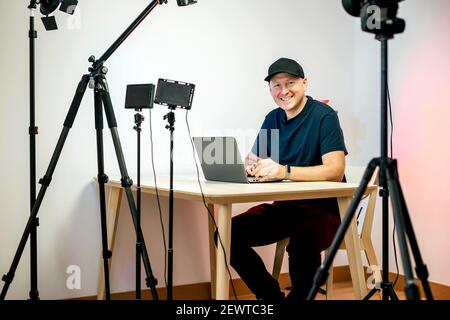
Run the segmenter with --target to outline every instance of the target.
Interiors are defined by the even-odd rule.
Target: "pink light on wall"
[[[416,34],[418,41],[413,50],[408,50],[408,54],[402,56],[401,66],[393,71],[397,82],[392,84],[393,91],[394,125],[394,158],[398,159],[400,179],[417,238],[424,258],[443,254],[438,264],[434,264],[430,274],[446,283],[450,282],[450,211],[450,45],[447,38],[443,39],[443,32],[436,32],[436,24],[432,30],[429,26],[426,33]],[[446,21],[446,30],[450,29]]]

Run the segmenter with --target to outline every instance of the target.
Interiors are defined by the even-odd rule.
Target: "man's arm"
[[[330,181],[341,182],[344,176],[345,166],[345,156],[344,151],[334,151],[323,155],[322,158],[322,165],[307,167],[291,167],[290,180],[299,181]]]
[[[303,167],[297,167],[291,166],[291,172],[288,178],[293,181],[330,181],[341,182],[343,178],[345,169],[345,155],[344,151],[333,151],[322,155],[322,165]],[[271,159],[264,159],[258,161],[255,167],[252,171],[256,177],[259,177],[261,181],[272,179],[284,179],[286,175],[286,167],[277,163]]]

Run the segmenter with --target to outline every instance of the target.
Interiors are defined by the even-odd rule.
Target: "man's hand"
[[[262,159],[250,166],[250,172],[261,181],[266,181],[275,179],[276,180],[281,180],[285,177],[286,171],[285,167],[277,163],[270,158],[268,159]]]
[[[255,176],[255,172],[254,170],[256,166],[256,162],[250,165],[248,165],[245,167],[247,175],[250,176]]]
[[[247,156],[245,160],[245,167],[247,175],[252,176],[256,175],[255,174],[254,170],[258,161],[260,160],[260,158],[254,154],[250,152]]]

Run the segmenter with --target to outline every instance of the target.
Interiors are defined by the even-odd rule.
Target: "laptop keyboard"
[[[264,181],[260,181],[259,178],[252,176],[247,176],[247,179],[249,183],[256,183],[273,182],[279,182],[283,180],[277,179],[272,179],[274,178]]]

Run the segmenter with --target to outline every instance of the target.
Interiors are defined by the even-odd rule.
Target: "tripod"
[[[390,196],[393,209],[393,216],[398,232],[398,239],[405,276],[405,293],[408,300],[420,300],[419,291],[414,279],[408,247],[408,240],[416,265],[415,271],[422,284],[427,300],[433,299],[428,280],[428,271],[422,259],[414,232],[398,177],[397,161],[388,157],[387,111],[388,57],[388,40],[394,36],[388,33],[381,33],[375,38],[381,42],[381,157],[372,159],[364,172],[362,180],[349,206],[345,216],[329,248],[329,253],[318,270],[314,278],[313,285],[308,295],[307,300],[313,300],[321,285],[325,283],[328,273],[338,249],[352,220],[376,167],[379,167],[380,194],[383,201],[382,209],[383,229],[383,265],[382,282],[379,288],[373,288],[363,300],[369,300],[380,288],[383,294],[383,300],[399,300],[388,277],[388,268],[389,264],[388,253],[389,234],[388,230],[388,197]]]
[[[29,235],[36,223],[37,215],[47,189],[51,183],[52,177],[65,142],[76,116],[87,86],[94,90],[95,126],[96,130],[97,148],[98,179],[100,199],[101,227],[102,235],[102,252],[104,271],[106,299],[110,299],[109,271],[109,260],[112,254],[108,249],[106,219],[105,185],[108,181],[108,177],[104,171],[103,134],[103,107],[108,122],[121,174],[121,182],[126,194],[137,238],[141,239],[142,257],[147,277],[146,284],[151,290],[153,299],[158,300],[156,288],[157,280],[153,275],[147,250],[137,216],[137,211],[131,188],[133,183],[128,174],[122,149],[117,129],[117,125],[105,75],[108,70],[104,63],[125,40],[132,32],[157,5],[166,2],[153,0],[144,10],[101,57],[97,61],[93,55],[88,60],[93,64],[89,69],[89,74],[83,75],[79,83],[64,123],[63,129],[61,133],[44,177],[39,181],[41,187],[33,207],[8,273],[1,278],[5,282],[0,295],[0,300],[4,300],[8,289],[12,281]]]

